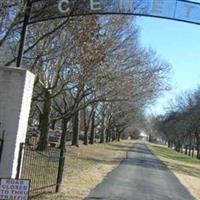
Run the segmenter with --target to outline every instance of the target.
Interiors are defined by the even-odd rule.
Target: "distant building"
[[[149,139],[149,137],[146,133],[142,132],[139,134],[139,138],[144,141],[148,141]]]

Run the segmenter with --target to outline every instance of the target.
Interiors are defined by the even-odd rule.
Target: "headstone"
[[[6,67],[0,67],[0,122],[2,123],[2,127],[5,131],[4,144],[0,166],[0,177],[11,178],[15,178],[17,173],[17,167],[20,145],[20,143],[24,143],[25,141],[27,129],[29,115],[31,103],[33,87],[34,83],[34,75],[28,71],[23,69],[18,68]]]

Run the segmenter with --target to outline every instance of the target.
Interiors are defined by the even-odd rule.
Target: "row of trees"
[[[200,159],[200,102],[200,87],[194,91],[186,93],[180,96],[172,103],[168,112],[166,115],[157,117],[152,120],[154,129],[157,131],[158,135],[162,134],[161,135],[164,140],[168,142],[168,147],[174,147],[177,152],[183,152],[184,148],[184,153],[193,156],[196,149],[197,154],[197,158]]]
[[[72,131],[72,145],[78,146],[80,121],[82,122],[84,134],[84,144],[94,143],[95,130],[100,132],[100,143],[111,140],[120,139],[121,134],[128,126],[140,126],[144,120],[143,113],[145,107],[155,99],[161,92],[167,88],[166,80],[169,69],[169,64],[160,60],[153,50],[142,48],[138,41],[139,31],[135,21],[135,17],[115,16],[96,16],[72,17],[29,25],[28,30],[22,66],[34,73],[36,77],[29,125],[37,124],[40,132],[40,139],[38,145],[38,150],[45,150],[48,145],[48,136],[49,130],[58,127],[62,128],[62,140],[63,142],[69,129]],[[3,0],[1,3],[0,12],[1,16],[0,23],[0,48],[1,64],[5,66],[13,65],[16,60],[16,56],[19,43],[21,27],[21,21],[23,18],[23,3],[18,0]]]

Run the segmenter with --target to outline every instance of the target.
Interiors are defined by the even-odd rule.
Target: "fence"
[[[60,157],[60,149],[56,148],[49,148],[45,151],[42,152],[38,151],[33,147],[27,145],[23,145],[23,152],[24,152],[22,165],[21,178],[27,179],[31,179],[31,183],[30,196],[34,196],[45,192],[55,192],[57,189],[59,182],[59,171],[60,165],[58,164],[63,163],[64,158]]]

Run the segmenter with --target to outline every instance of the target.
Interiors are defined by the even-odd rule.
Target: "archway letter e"
[[[94,11],[97,11],[101,10],[101,5],[100,0],[90,0],[90,9]]]

